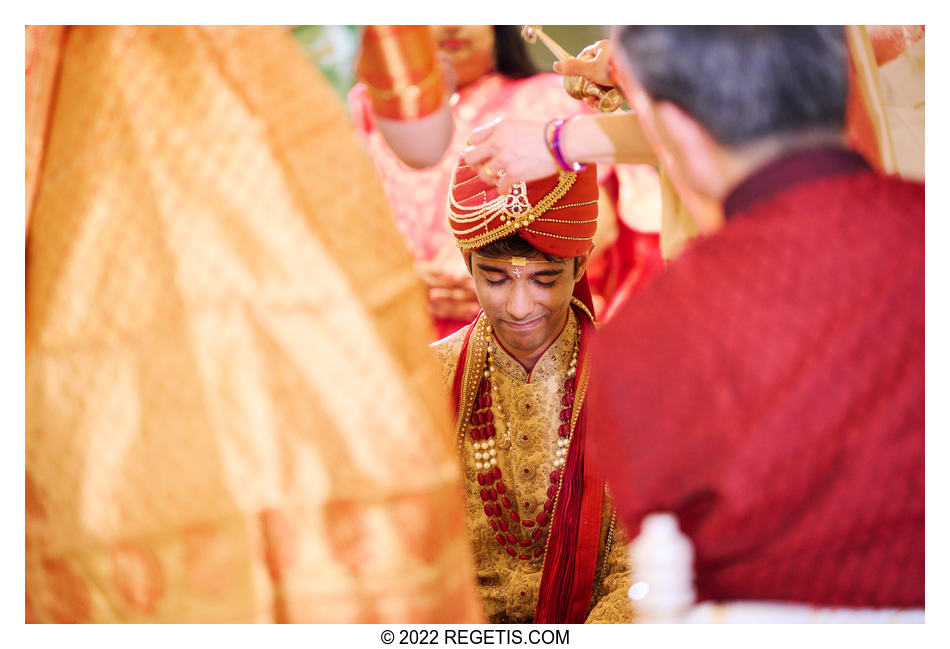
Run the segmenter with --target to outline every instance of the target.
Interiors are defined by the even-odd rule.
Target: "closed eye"
[[[531,280],[535,285],[546,288],[553,287],[557,282],[556,280],[552,281],[542,281],[536,278],[531,278]],[[485,278],[486,283],[492,286],[498,286],[510,280],[507,276],[496,280]]]

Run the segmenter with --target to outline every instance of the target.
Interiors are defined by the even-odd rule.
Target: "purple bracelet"
[[[562,152],[560,145],[560,141],[561,131],[569,120],[556,119],[549,122],[546,128],[546,136],[548,147],[551,153],[560,169],[566,172],[580,172],[586,169],[588,165],[577,162],[568,163]]]

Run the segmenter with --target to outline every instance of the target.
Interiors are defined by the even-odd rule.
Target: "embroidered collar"
[[[568,318],[561,332],[538,359],[530,370],[526,370],[504,347],[499,341],[495,355],[495,366],[508,377],[520,383],[527,383],[533,380],[541,380],[554,373],[562,373],[566,370],[572,354],[576,337],[579,332],[579,323],[572,307],[568,311]]]

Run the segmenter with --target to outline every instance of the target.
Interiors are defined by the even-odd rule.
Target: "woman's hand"
[[[546,145],[545,136],[546,121],[506,119],[499,119],[475,129],[469,139],[470,146],[463,150],[463,157],[468,164],[476,167],[483,182],[497,185],[499,194],[506,194],[516,182],[535,180],[555,174],[558,168]]]
[[[475,167],[479,176],[485,183],[497,185],[500,194],[507,194],[514,184],[522,181],[528,182],[556,174],[559,168],[547,145],[545,133],[547,122],[536,120],[499,119],[476,129],[469,138],[469,146],[461,153],[466,162]],[[630,163],[639,164],[657,164],[657,158],[635,115],[618,111],[611,114],[574,116],[567,120],[560,132],[560,150],[569,164],[574,162],[604,164]]]

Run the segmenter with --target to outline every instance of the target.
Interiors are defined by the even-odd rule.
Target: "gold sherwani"
[[[497,460],[508,487],[513,509],[524,517],[532,517],[539,512],[544,502],[556,456],[562,387],[566,378],[579,326],[572,309],[564,330],[528,372],[498,344],[494,356],[495,372],[491,381],[497,385],[500,402],[492,405],[497,417],[510,424],[510,447],[504,448],[507,444],[507,426],[498,426]],[[485,611],[491,622],[529,622],[534,615],[542,573],[542,558],[526,561],[509,556],[496,540],[496,533],[485,518],[471,439],[467,432],[461,443],[464,466],[468,529],[476,560],[476,569]],[[610,623],[631,622],[632,613],[627,596],[629,573],[620,526],[615,524],[611,533],[612,509],[605,506],[591,606],[587,622]],[[450,389],[468,326],[433,344],[441,364],[445,389]]]

